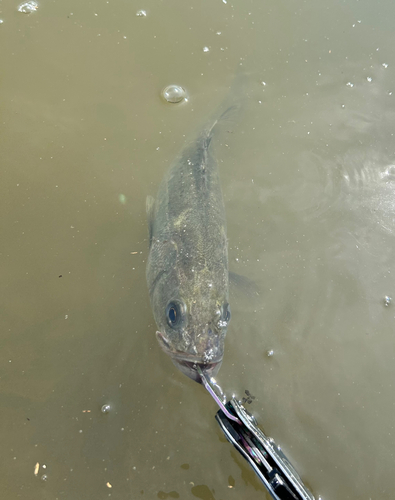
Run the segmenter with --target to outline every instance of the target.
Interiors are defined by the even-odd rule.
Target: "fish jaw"
[[[173,363],[182,373],[198,383],[202,384],[201,378],[196,368],[199,367],[207,378],[210,379],[216,376],[220,368],[222,363],[222,358],[220,361],[207,363],[184,360],[181,358],[172,358]]]
[[[170,356],[173,363],[179,371],[193,380],[199,383],[202,383],[200,375],[198,374],[197,367],[199,367],[204,374],[209,378],[215,377],[220,369],[222,362],[222,358],[208,361],[206,361],[194,355],[173,350],[170,345],[165,336],[162,332],[157,331],[156,334],[158,341],[163,351]]]

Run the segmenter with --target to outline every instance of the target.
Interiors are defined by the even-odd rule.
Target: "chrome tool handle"
[[[215,417],[229,442],[234,446],[249,463],[274,500],[315,500],[310,491],[305,487],[296,471],[280,448],[273,439],[266,436],[257,425],[255,420],[236,399],[232,398],[225,406],[227,410],[240,420],[240,425],[233,419],[229,419],[222,410],[218,411]]]
[[[215,380],[208,377],[198,366],[197,370],[205,387],[220,407],[215,417],[227,439],[249,463],[274,500],[315,500],[314,496],[304,485],[301,479],[281,449],[272,438],[268,438],[258,426],[254,417],[248,413],[242,404],[233,397],[227,403],[225,394]]]

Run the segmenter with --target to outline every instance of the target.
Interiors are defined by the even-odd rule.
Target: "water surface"
[[[145,283],[146,246],[145,197],[155,194],[162,176],[182,146],[226,98],[237,74],[247,74],[241,97],[243,112],[215,141],[227,211],[231,269],[257,281],[261,295],[253,299],[236,291],[232,296],[232,319],[219,380],[225,391],[242,397],[247,388],[256,398],[249,407],[265,430],[280,443],[312,491],[326,500],[392,499],[394,488],[394,303],[386,297],[394,297],[394,203],[395,173],[394,138],[394,3],[349,0],[332,4],[319,0],[277,2],[203,0],[60,2],[43,0],[35,12],[23,15],[13,1],[0,5],[0,61],[2,70],[0,115],[1,173],[1,302],[2,306],[0,399],[2,404],[1,435],[3,464],[0,487],[7,499],[168,498],[219,500],[269,498],[253,473],[222,436],[214,418],[216,407],[203,389],[177,371],[158,346]],[[160,99],[160,91],[169,84],[182,85],[190,95],[187,103],[169,104]],[[111,407],[108,413],[100,411],[104,403]]]

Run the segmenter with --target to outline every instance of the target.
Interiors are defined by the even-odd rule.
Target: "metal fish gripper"
[[[198,366],[198,372],[204,386],[220,407],[215,417],[227,439],[249,463],[274,500],[315,500],[315,498],[303,483],[300,477],[283,452],[273,439],[266,436],[258,426],[256,420],[233,395],[228,402],[224,393],[215,380],[210,378]]]

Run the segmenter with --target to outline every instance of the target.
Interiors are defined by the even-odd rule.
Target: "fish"
[[[163,351],[169,355],[174,365],[184,374],[195,381],[201,383],[198,366],[207,377],[216,377],[223,360],[226,334],[231,315],[229,296],[228,247],[226,216],[218,165],[212,150],[212,140],[217,127],[237,106],[232,106],[200,131],[195,138],[187,143],[162,179],[155,199],[151,196],[147,196],[146,207],[149,235],[149,250],[146,269],[146,274],[151,306],[157,327],[156,337]]]

